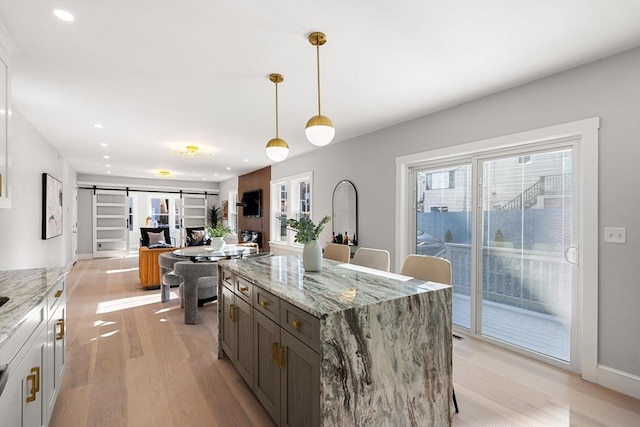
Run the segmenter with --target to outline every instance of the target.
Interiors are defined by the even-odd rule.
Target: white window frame
[[[312,219],[315,204],[313,198],[313,171],[298,174],[273,180],[270,183],[270,205],[272,208],[270,223],[270,230],[279,230],[281,221],[277,218],[280,214],[280,198],[279,187],[286,184],[287,190],[287,218],[298,218],[300,213],[298,209],[300,205],[299,188],[299,184],[304,181],[309,181],[310,207],[310,215]],[[294,242],[295,232],[291,230],[287,230],[286,241],[279,240],[279,232],[277,240],[273,238],[277,235],[275,233],[270,240],[269,244],[273,246],[301,252],[304,245]]]

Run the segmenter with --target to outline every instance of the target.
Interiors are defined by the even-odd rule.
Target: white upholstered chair
[[[350,259],[350,248],[348,245],[329,243],[325,246],[324,251],[323,258],[339,261],[344,263],[348,263]]]
[[[437,257],[423,255],[411,254],[406,257],[401,270],[401,274],[413,277],[423,281],[429,281],[452,285],[452,270],[450,261],[446,259]],[[453,389],[452,396],[456,414],[459,412],[455,392]]]
[[[363,266],[388,272],[390,268],[390,255],[388,251],[380,249],[366,248],[362,247],[357,249],[351,262],[353,264]]]

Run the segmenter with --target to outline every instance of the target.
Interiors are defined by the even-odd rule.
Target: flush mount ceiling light
[[[181,155],[185,157],[207,157],[212,156],[212,153],[207,152],[200,150],[197,146],[189,145],[182,149],[176,149],[172,150],[172,154]]]
[[[309,42],[314,46],[316,46],[317,54],[317,75],[318,107],[318,114],[309,119],[306,125],[305,133],[308,141],[317,146],[323,146],[328,144],[333,140],[335,133],[335,129],[331,121],[328,117],[322,115],[321,112],[320,87],[320,67],[319,46],[326,44],[326,34],[319,32],[314,32],[309,35]]]
[[[64,10],[59,9],[55,9],[53,12],[56,17],[64,21],[71,22],[75,20],[74,16],[70,13]]]
[[[272,74],[268,77],[275,85],[275,138],[269,140],[266,146],[266,153],[269,158],[270,159],[277,162],[281,161],[287,158],[289,151],[289,146],[283,139],[279,138],[278,107],[278,83],[283,82],[284,78],[281,74]]]
[[[165,170],[161,170],[155,175],[162,178],[173,178],[173,176],[170,171]]]

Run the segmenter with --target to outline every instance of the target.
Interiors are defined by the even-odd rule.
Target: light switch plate
[[[626,244],[626,227],[604,227],[604,242],[611,243]]]

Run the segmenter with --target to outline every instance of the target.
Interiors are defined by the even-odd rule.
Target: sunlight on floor
[[[161,297],[159,293],[156,293],[148,295],[124,298],[99,303],[97,307],[96,314],[101,314],[138,307],[161,302]],[[170,299],[173,300],[179,298],[175,292],[170,292]]]
[[[98,320],[94,322],[93,326],[96,327],[105,326],[109,326],[117,323],[116,322],[110,321],[109,321]]]
[[[134,271],[138,271],[140,269],[137,267],[134,267],[130,268],[113,270],[106,270],[106,274],[125,273]]]

